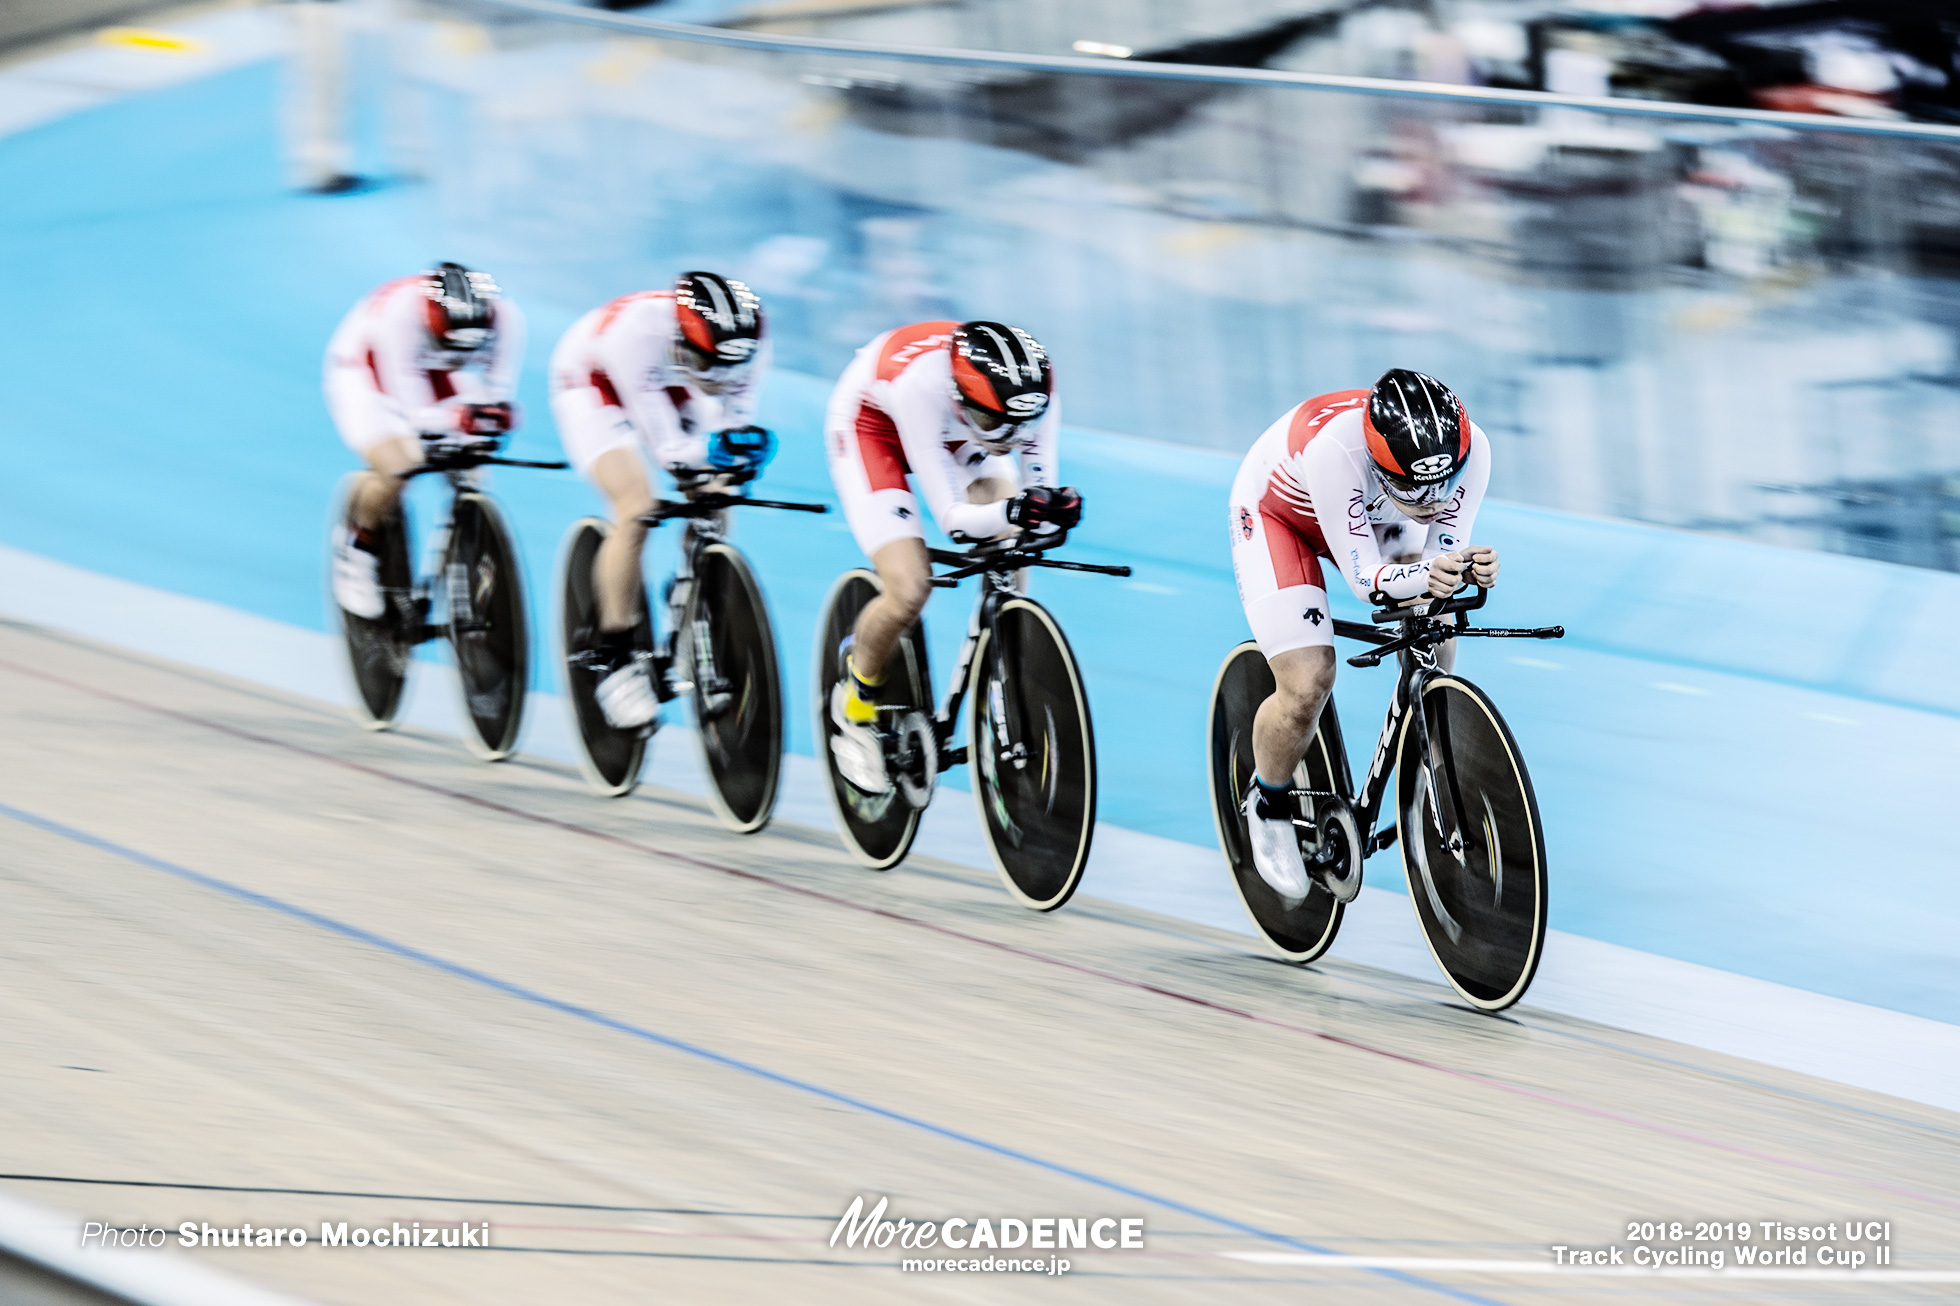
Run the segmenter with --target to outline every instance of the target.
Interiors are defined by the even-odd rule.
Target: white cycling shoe
[[[831,722],[836,731],[829,742],[837,769],[853,787],[870,794],[882,793],[889,788],[883,749],[876,728],[870,724],[850,721],[844,709],[849,690],[848,684],[841,681],[833,686],[830,705]]]
[[[1262,818],[1256,809],[1260,790],[1255,785],[1242,806],[1248,829],[1254,866],[1260,876],[1289,906],[1296,905],[1307,897],[1310,883],[1294,826],[1290,820]]]
[[[333,538],[331,585],[335,601],[346,613],[368,620],[377,619],[382,615],[385,605],[379,579],[380,558],[375,554],[354,544],[354,532],[344,524],[336,528]]]
[[[617,730],[632,730],[646,726],[657,717],[660,705],[644,660],[636,656],[601,679],[595,689],[594,697],[607,723]]]

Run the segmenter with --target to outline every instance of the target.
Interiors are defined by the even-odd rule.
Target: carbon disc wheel
[[[330,535],[328,554],[328,603],[336,616],[346,652],[355,714],[365,727],[376,730],[391,729],[400,711],[413,651],[412,630],[417,621],[412,599],[414,580],[410,557],[410,528],[404,503],[394,519],[375,529],[380,557],[379,578],[385,606],[378,618],[363,618],[340,608],[332,596],[332,544]],[[335,530],[346,520],[348,498],[362,473],[352,473],[342,480],[331,519]]]
[[[1254,866],[1242,805],[1254,779],[1252,724],[1258,708],[1276,689],[1268,663],[1255,642],[1246,641],[1229,652],[1214,683],[1208,726],[1211,800],[1220,844],[1238,896],[1262,936],[1275,953],[1294,963],[1307,963],[1325,954],[1338,933],[1345,908],[1320,883],[1314,883],[1305,899],[1290,905],[1261,878]],[[1306,756],[1295,773],[1294,784],[1300,788],[1349,795],[1353,793],[1336,708],[1330,696]]]
[[[758,583],[742,554],[731,546],[715,543],[702,551],[684,632],[693,672],[693,704],[712,801],[723,824],[736,833],[756,832],[769,821],[778,790],[783,738],[782,692],[773,631]]]
[[[876,870],[890,869],[905,857],[916,835],[922,809],[908,803],[895,784],[878,794],[864,793],[844,779],[836,767],[831,741],[836,732],[830,713],[831,692],[842,676],[837,649],[854,630],[860,612],[882,589],[874,572],[856,568],[840,577],[829,592],[818,624],[813,659],[813,739],[829,779],[825,787],[844,844],[863,865]],[[922,623],[917,623],[900,640],[888,670],[882,706],[903,707],[930,715],[931,688]]]
[[[1454,989],[1472,1006],[1490,1012],[1508,1008],[1526,992],[1540,961],[1547,920],[1547,880],[1542,829],[1531,783],[1516,743],[1492,702],[1477,686],[1452,675],[1429,679],[1422,698],[1434,769],[1423,764],[1412,712],[1406,717],[1397,747],[1396,793],[1399,840],[1415,913],[1433,956]]]
[[[488,761],[503,761],[515,750],[521,728],[530,672],[528,620],[521,571],[513,535],[494,499],[474,492],[457,496],[443,577],[450,637],[468,726],[464,739],[477,755]]]
[[[621,730],[608,724],[594,697],[598,678],[580,660],[597,645],[598,613],[592,578],[594,557],[611,529],[609,523],[589,516],[572,524],[561,548],[559,568],[561,668],[565,678],[565,693],[583,775],[595,790],[606,797],[622,797],[637,787],[651,729]],[[644,608],[635,643],[649,651],[653,645],[651,621]]]
[[[970,693],[969,754],[972,784],[982,826],[1002,881],[1021,904],[1042,912],[1062,907],[1076,889],[1086,865],[1094,831],[1097,791],[1093,726],[1079,668],[1066,639],[1051,614],[1032,600],[1016,597],[1001,603],[975,651]]]

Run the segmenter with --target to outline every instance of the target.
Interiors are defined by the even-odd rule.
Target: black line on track
[[[704,1208],[640,1206],[572,1202],[450,1196],[281,1187],[138,1180],[123,1180],[52,1175],[0,1173],[0,1181],[29,1182],[156,1189],[323,1197],[597,1211],[791,1220],[831,1221],[830,1216],[740,1211]]]
[[[513,1253],[699,1261],[814,1266],[855,1269],[896,1269],[895,1263],[880,1261],[854,1262],[830,1259],[753,1256],[722,1254],[665,1252],[625,1249],[602,1249],[492,1245],[488,1247],[467,1249],[472,1252],[481,1251]],[[452,1248],[456,1252],[466,1249]]]

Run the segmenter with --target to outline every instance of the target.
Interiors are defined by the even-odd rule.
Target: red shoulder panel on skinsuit
[[[1288,455],[1295,455],[1339,413],[1355,408],[1365,408],[1370,391],[1366,389],[1350,389],[1325,394],[1306,400],[1296,409],[1288,431]]]
[[[879,357],[876,372],[876,380],[891,381],[920,356],[949,346],[957,321],[927,321],[899,328],[891,332]]]

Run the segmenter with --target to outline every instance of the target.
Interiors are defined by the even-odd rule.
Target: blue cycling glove
[[[776,441],[771,431],[757,426],[743,426],[712,432],[709,437],[707,458],[709,466],[719,471],[759,470],[769,462],[775,452]]]

